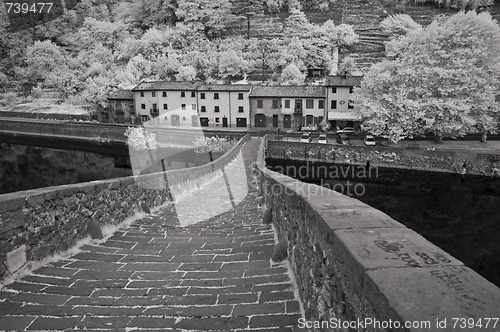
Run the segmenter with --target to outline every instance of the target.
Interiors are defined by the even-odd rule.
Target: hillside
[[[417,5],[410,3],[403,5],[394,5],[393,1],[385,0],[341,0],[329,5],[330,9],[326,12],[317,10],[313,11],[305,11],[307,17],[311,23],[321,24],[328,20],[332,20],[336,24],[349,24],[354,26],[356,32],[360,37],[359,42],[350,48],[348,55],[352,56],[360,69],[367,70],[372,64],[382,60],[385,56],[384,51],[384,43],[389,38],[379,29],[379,24],[386,16],[402,13],[408,14],[418,23],[425,26],[429,24],[436,15],[455,13],[457,11],[452,9],[440,8],[434,5]],[[255,19],[251,24],[251,37],[267,38],[283,37],[283,23],[288,16],[287,11],[276,14],[267,14],[263,17]],[[243,21],[241,27],[235,29],[232,34],[246,34],[245,25]]]

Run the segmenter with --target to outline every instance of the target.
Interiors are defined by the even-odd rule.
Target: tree
[[[335,25],[333,21],[329,20],[322,25],[323,32],[331,47],[332,56],[330,73],[332,75],[338,75],[338,64],[339,52],[342,51],[357,41],[359,37],[355,32],[353,26],[345,24],[341,24],[338,26]]]
[[[275,72],[278,64],[279,59],[281,55],[281,46],[280,40],[276,39],[256,39],[252,38],[249,43],[248,52],[249,50],[249,55],[248,55],[254,69],[256,70],[260,70],[263,75],[269,71]]]
[[[215,1],[211,0],[179,0],[177,9],[175,13],[178,19],[183,21],[187,25],[194,31],[200,31],[204,33],[204,35],[210,38],[215,38],[221,35],[225,30],[228,22],[234,21],[234,15],[232,15],[230,11],[231,7],[229,0],[219,0]]]
[[[282,84],[289,85],[300,85],[304,83],[305,77],[306,75],[300,71],[300,70],[295,63],[291,63],[283,69],[281,76]]]
[[[310,26],[311,25],[304,12],[298,9],[291,9],[289,16],[285,19],[284,24],[284,35],[291,38],[296,37],[302,38],[307,36],[309,32]]]
[[[178,69],[178,73],[175,77],[177,81],[191,81],[195,80],[196,76],[196,69],[192,66],[188,65],[190,66],[182,66]]]
[[[409,15],[405,14],[397,14],[386,18],[379,24],[383,32],[389,34],[389,41],[385,42],[386,54],[387,57],[394,57],[399,55],[400,51],[406,47],[408,42],[408,38],[406,36],[409,32],[417,30],[422,28],[422,26],[414,21]]]
[[[498,127],[500,103],[495,97],[500,85],[500,28],[488,13],[478,13],[472,12],[460,12],[446,19],[435,20],[428,27],[410,32],[408,36],[408,45],[395,60],[388,60],[373,66],[365,77],[357,99],[362,106],[362,115],[365,120],[364,126],[369,128],[374,134],[384,136],[394,141],[427,133],[434,133],[440,140],[443,136],[454,137],[479,130],[485,135]]]
[[[397,38],[402,36],[406,36],[407,33],[414,30],[422,28],[422,26],[414,21],[408,14],[398,14],[389,16],[382,21],[380,25],[382,32],[389,34],[391,38]]]
[[[286,67],[288,64],[293,63],[301,70],[305,70],[306,66],[304,63],[304,59],[307,59],[307,53],[304,47],[302,40],[296,37],[294,37],[285,45],[281,48],[281,52],[280,57],[278,63],[282,68]]]
[[[65,57],[61,49],[56,45],[49,41],[44,41],[42,42],[36,41],[33,46],[28,46],[26,54],[26,61],[31,78],[37,81],[45,81],[50,74],[55,72],[59,72],[66,67],[66,62]]]
[[[232,11],[236,18],[242,18],[246,20],[247,26],[247,38],[250,39],[251,21],[256,18],[264,16],[264,4],[262,0],[231,0]]]
[[[232,76],[237,76],[242,75],[249,71],[249,65],[248,61],[242,58],[241,54],[234,50],[227,50],[220,53],[219,66],[219,73],[218,73],[220,77],[225,79]]]
[[[84,22],[78,33],[80,37],[78,42],[80,47],[86,49],[90,48],[97,42],[113,50],[115,50],[122,41],[128,36],[127,27],[125,24],[119,22],[117,23],[105,21],[100,21],[91,17],[87,17]]]

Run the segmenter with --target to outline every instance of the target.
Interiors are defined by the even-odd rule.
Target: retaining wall
[[[303,160],[333,162],[364,165],[368,159],[373,166],[387,166],[393,168],[398,168],[420,170],[432,170],[450,173],[457,173],[461,171],[463,163],[463,155],[454,151],[434,151],[423,149],[414,150],[416,149],[409,150],[401,148],[382,146],[358,146],[330,144],[304,143],[289,141],[270,141],[267,150],[267,156],[277,158],[289,158],[295,160]],[[493,168],[500,166],[498,154],[477,153],[474,158],[469,159],[467,172],[472,174],[491,175]]]
[[[179,195],[194,189],[217,175],[217,171],[223,168],[239,154],[243,145],[250,138],[247,134],[225,154],[211,163],[191,168],[187,171],[184,169],[143,175],[136,177],[127,177],[76,184],[51,187],[0,195],[0,280],[29,262],[39,260],[47,256],[70,248],[80,239],[86,237],[89,221],[93,220],[102,225],[118,224],[141,210],[141,203],[145,203],[151,208],[161,205],[171,198],[171,191]],[[168,188],[164,180],[168,178]]]
[[[267,208],[271,209],[279,240],[287,245],[289,259],[295,274],[307,319],[323,327],[316,330],[330,331],[335,330],[334,326],[321,322],[334,323],[342,321],[363,323],[353,327],[359,331],[455,331],[461,329],[455,319],[473,319],[474,323],[482,322],[484,331],[500,331],[500,322],[493,326],[493,320],[485,328],[486,318],[500,317],[500,289],[495,286],[453,257],[389,216],[355,199],[316,185],[303,183],[292,178],[269,170],[265,167],[264,152],[267,136],[262,142],[255,171]],[[405,322],[419,326],[404,327]],[[396,321],[404,326],[398,330]]]

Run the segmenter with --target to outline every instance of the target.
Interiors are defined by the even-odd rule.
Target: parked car
[[[348,145],[352,145],[352,143],[350,139],[347,135],[343,134],[338,134],[337,137],[337,143],[340,144]]]
[[[327,135],[325,134],[320,134],[318,138],[318,143],[322,143],[324,144],[328,143]]]
[[[300,142],[304,142],[309,143],[307,142],[312,142],[312,138],[310,133],[306,133],[302,134],[302,135],[300,139]]]
[[[338,134],[342,134],[353,135],[355,132],[353,127],[346,127],[337,131]]]
[[[364,142],[366,146],[375,146],[376,144],[376,142],[373,136],[371,135],[366,135],[364,138]]]

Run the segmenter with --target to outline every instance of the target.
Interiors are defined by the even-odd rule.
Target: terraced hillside
[[[331,5],[329,12],[315,11],[307,11],[306,15],[310,22],[320,24],[330,19],[337,24],[344,23],[353,25],[360,38],[358,43],[350,48],[349,52],[340,56],[352,55],[360,69],[366,70],[374,63],[381,61],[385,56],[385,49],[384,42],[388,41],[388,36],[380,31],[379,24],[385,17],[400,13],[408,13],[418,24],[428,25],[436,15],[449,14],[457,11],[430,5],[416,5],[412,3],[404,5],[395,5],[393,0],[337,0],[337,2]],[[269,14],[251,22],[251,36],[261,38],[281,37],[283,33],[283,23],[289,13],[284,12],[276,14]],[[243,32],[247,25],[243,24],[235,29]]]

